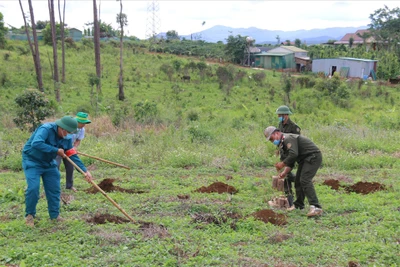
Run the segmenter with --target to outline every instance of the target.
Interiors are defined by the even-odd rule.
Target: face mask
[[[279,122],[283,122],[284,121],[284,117],[278,117]]]
[[[274,145],[278,146],[280,144],[280,140],[274,140],[273,143]]]
[[[68,133],[65,135],[62,134],[62,139],[66,139],[66,138],[68,135]],[[64,131],[64,130],[63,129],[63,131]]]

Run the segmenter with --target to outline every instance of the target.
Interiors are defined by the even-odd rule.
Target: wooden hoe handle
[[[131,221],[134,223],[136,222],[133,218],[126,213],[118,204],[105,193],[93,180],[90,180],[90,183],[100,192],[116,207]],[[74,163],[70,158],[66,156],[65,158],[80,172],[85,176],[86,176],[85,172]]]
[[[130,168],[124,165],[109,161],[98,157],[89,155],[81,152],[77,151],[78,154],[92,158],[96,159],[100,161],[115,165],[126,169],[130,170]]]

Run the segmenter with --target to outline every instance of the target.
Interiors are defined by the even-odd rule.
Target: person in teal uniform
[[[85,179],[89,182],[93,179],[91,174],[86,168],[78,156],[73,146],[71,138],[67,138],[68,134],[76,132],[78,125],[76,119],[70,116],[66,116],[53,122],[43,124],[37,128],[25,144],[22,153],[22,165],[27,184],[27,188],[25,192],[25,221],[28,226],[33,227],[36,214],[36,208],[40,195],[40,177],[42,180],[43,184],[48,206],[48,212],[51,220],[61,221],[60,212],[60,197],[61,193],[60,184],[60,173],[55,159],[57,155],[63,158],[67,156],[85,172]]]

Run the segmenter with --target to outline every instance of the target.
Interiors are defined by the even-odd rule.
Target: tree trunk
[[[101,70],[100,51],[100,30],[99,23],[97,15],[97,5],[96,0],[93,0],[93,11],[94,19],[93,24],[94,22],[94,42],[95,60],[96,70],[96,74],[99,80],[99,82],[97,85],[97,94],[101,93]]]
[[[120,38],[120,66],[119,85],[119,100],[122,101],[125,99],[124,93],[123,74],[123,45],[124,27],[125,20],[122,18],[122,11],[123,9],[122,0],[120,0],[120,25],[121,29]]]
[[[58,0],[58,5],[59,17],[61,29],[61,39],[62,57],[62,68],[61,75],[62,73],[61,82],[64,83],[65,83],[65,27],[64,29],[65,23],[65,9],[66,1],[64,0],[63,11],[63,16],[61,16],[60,1],[61,0]]]
[[[30,38],[30,37],[25,15],[22,5],[21,0],[19,0],[19,2],[24,21],[25,29],[29,45],[33,59],[35,68],[37,81],[39,90],[44,93],[44,89],[43,85],[41,67],[40,56],[37,37],[36,30],[36,26],[34,16],[33,8],[32,4],[32,0],[28,0],[29,5],[30,13],[32,28],[32,32],[34,43],[33,45]]]
[[[53,55],[54,73],[53,77],[55,85],[55,97],[57,102],[60,102],[59,74],[58,63],[57,47],[56,30],[56,26],[54,12],[54,0],[48,0],[48,4],[50,17],[50,21],[52,37]]]

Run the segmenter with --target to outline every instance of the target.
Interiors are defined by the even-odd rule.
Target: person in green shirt
[[[296,134],[300,135],[301,129],[298,125],[289,118],[289,115],[293,115],[288,106],[282,105],[277,108],[276,113],[278,116],[279,123],[278,128],[282,133],[287,133]],[[287,197],[290,208],[293,204],[293,197],[292,184],[295,180],[295,174],[294,176],[292,172],[289,172],[285,178],[284,183],[284,191]],[[284,159],[284,155],[283,151],[279,151],[280,156],[280,160],[283,161]]]
[[[318,199],[312,180],[316,174],[322,163],[322,154],[318,147],[309,139],[301,135],[282,133],[280,130],[273,126],[269,126],[264,130],[264,134],[267,140],[280,148],[283,152],[284,156],[283,160],[275,164],[276,169],[279,171],[284,170],[278,175],[282,180],[292,169],[296,161],[298,164],[298,168],[296,174],[295,181],[296,199],[294,202],[294,207],[298,209],[304,209],[305,206],[304,201],[306,197],[310,205],[310,209],[307,215],[309,217],[322,215],[323,211]]]

